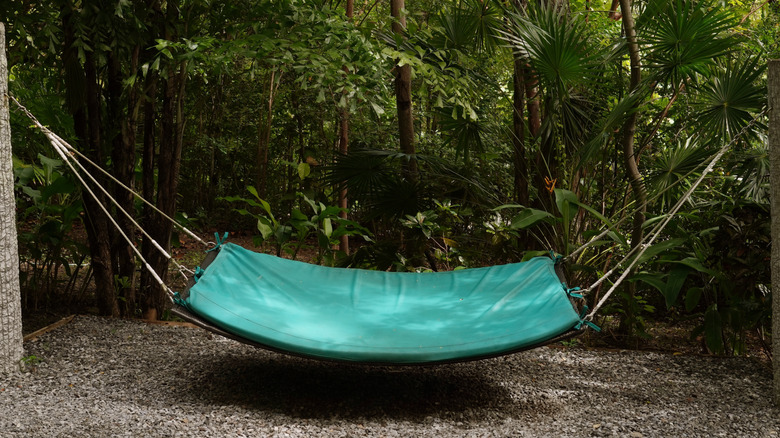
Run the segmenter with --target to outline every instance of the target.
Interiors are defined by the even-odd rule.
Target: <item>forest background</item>
[[[647,320],[684,321],[709,352],[743,354],[749,338],[767,345],[771,312],[768,160],[766,144],[766,61],[778,54],[778,2],[730,0],[566,1],[534,3],[488,0],[402,2],[300,0],[215,2],[204,0],[58,0],[47,2],[13,0],[0,3],[0,20],[7,22],[11,93],[45,124],[124,185],[134,188],[162,212],[204,236],[216,231],[251,236],[258,249],[326,265],[400,271],[450,270],[519,261],[551,251],[565,256],[597,237],[566,263],[569,285],[588,285],[619,264],[683,195],[724,144],[730,149],[664,230],[663,239],[651,245],[595,322],[634,342],[645,337]],[[97,170],[92,172],[109,193],[88,194],[23,112],[11,111],[24,313],[91,305],[99,314],[154,319],[168,317],[165,293],[136,259],[134,246],[157,272],[174,282],[178,269],[151,241],[166,249],[188,248],[192,241],[169,221]],[[185,253],[184,265],[196,266],[203,248]],[[591,308],[603,293],[604,282],[586,295]],[[133,243],[128,245],[108,219],[114,217]],[[135,231],[130,218],[140,221],[148,235]]]

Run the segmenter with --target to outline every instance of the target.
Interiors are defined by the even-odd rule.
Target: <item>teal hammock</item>
[[[579,313],[574,304],[583,298],[570,290],[556,272],[558,258],[540,257],[522,263],[438,273],[393,273],[353,269],[330,268],[293,261],[253,252],[220,240],[191,278],[189,287],[180,294],[174,293],[148,263],[105,206],[99,205],[144,266],[173,301],[172,312],[202,327],[230,338],[279,352],[320,359],[379,364],[425,364],[471,360],[507,354],[553,342],[578,334],[584,326],[592,326],[589,315]],[[95,191],[103,193],[145,236],[150,237],[75,156],[80,158],[174,224],[178,223],[45,127],[26,108],[16,102],[47,138],[90,196],[97,197]],[[156,249],[182,272],[186,271],[168,252],[152,240]],[[179,227],[202,244],[208,244],[189,230]]]
[[[228,242],[220,246],[197,273],[190,287],[178,297],[174,313],[220,334],[269,349],[311,358],[353,362],[387,364],[421,364],[473,360],[516,352],[577,334],[584,322],[573,302],[579,297],[569,290],[556,272],[556,261],[549,257],[537,257],[527,262],[447,272],[421,273],[404,273],[323,267],[253,252]]]
[[[272,350],[311,358],[365,363],[424,364],[471,360],[507,354],[557,341],[581,333],[586,326],[598,329],[591,321],[598,310],[625,279],[651,245],[718,161],[739,138],[767,112],[766,108],[711,158],[696,180],[659,223],[619,261],[586,290],[593,290],[619,269],[624,271],[589,313],[585,305],[579,313],[577,303],[583,299],[581,294],[568,288],[556,269],[560,261],[559,257],[537,257],[527,262],[448,272],[426,273],[395,273],[322,267],[252,252],[219,239],[191,280],[188,288],[180,294],[174,293],[148,263],[105,206],[100,206],[145,267],[174,302],[173,312],[185,319],[227,337]],[[95,185],[144,235],[149,236],[74,156],[78,156],[199,242],[206,243],[46,128],[25,107],[11,97],[43,133],[89,194],[96,197],[89,185]],[[628,214],[567,256],[572,257],[605,236],[632,214]],[[183,268],[156,242],[152,241],[160,252],[183,272]]]

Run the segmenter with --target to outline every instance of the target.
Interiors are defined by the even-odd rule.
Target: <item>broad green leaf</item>
[[[694,257],[688,257],[681,260],[673,260],[668,262],[686,266],[698,272],[704,273],[715,276],[719,274],[715,271],[705,267],[700,260]]]
[[[323,231],[325,235],[329,238],[330,238],[333,233],[333,229],[332,222],[330,218],[325,218],[323,221]]]
[[[36,202],[40,200],[41,196],[41,192],[32,188],[28,186],[23,186],[22,189],[25,194],[26,194]]]
[[[322,248],[328,248],[330,245],[330,241],[329,237],[324,234],[324,232],[320,232],[322,233],[318,233],[318,245]]]
[[[690,271],[690,269],[684,266],[676,266],[669,272],[668,279],[662,291],[665,298],[667,308],[674,306],[678,298],[681,289]]]
[[[525,209],[526,207],[522,205],[518,204],[504,204],[499,206],[492,209],[492,211],[498,211],[509,208],[518,208]]]
[[[688,289],[685,298],[685,307],[686,311],[690,312],[698,305],[702,295],[703,290],[698,287],[693,287]]]
[[[268,222],[268,220],[264,218],[259,218],[257,224],[258,230],[261,234],[264,240],[273,235],[273,229]]]
[[[42,199],[40,199],[44,202],[52,196],[58,194],[68,194],[72,193],[76,190],[76,186],[72,181],[67,178],[60,177],[57,178],[50,184],[43,189],[41,193]]]
[[[304,162],[302,162],[298,164],[297,168],[298,174],[300,179],[303,180],[310,175],[311,171],[311,168],[309,164]]]
[[[308,217],[302,212],[298,209],[294,209],[291,214],[291,219],[297,221],[308,221]]]
[[[524,229],[534,225],[540,222],[554,223],[556,220],[555,216],[545,211],[531,208],[526,208],[512,219],[511,228],[514,229]]]
[[[63,163],[61,160],[49,158],[39,153],[38,157],[40,161],[44,168],[48,180],[51,176],[52,172],[60,167]]]
[[[637,281],[641,281],[655,288],[662,293],[667,284],[663,280],[661,274],[655,273],[642,272],[636,274],[632,276],[632,280]]]
[[[670,240],[654,244],[645,250],[640,259],[640,263],[646,262],[657,255],[670,249],[676,248],[685,242],[685,238],[677,238],[675,239],[670,239]]]
[[[579,203],[576,194],[568,190],[562,189],[555,189],[554,191],[556,204],[558,209],[561,214],[565,242],[569,242],[569,229],[573,218],[577,211],[576,205]],[[572,205],[575,205],[574,209]]]
[[[377,116],[380,116],[385,113],[385,110],[380,106],[374,102],[373,101],[369,103]]]

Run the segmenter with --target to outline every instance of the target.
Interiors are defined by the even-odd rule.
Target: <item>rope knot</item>
[[[591,316],[592,315],[588,315],[588,306],[584,305],[581,311],[580,316],[580,321],[575,325],[574,330],[580,330],[584,326],[588,327],[596,331],[596,332],[600,332],[602,329],[590,320]]]
[[[574,292],[581,291],[581,287],[575,287],[573,288],[566,288],[566,293],[569,297],[579,299],[584,299],[584,297],[582,293],[576,293]]]
[[[216,243],[214,243],[214,246],[206,251],[207,253],[212,251],[219,250],[226,242],[228,238],[229,233],[225,232],[221,238],[220,237],[218,231],[213,234],[215,235]]]

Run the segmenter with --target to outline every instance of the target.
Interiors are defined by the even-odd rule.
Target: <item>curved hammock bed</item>
[[[355,362],[405,364],[436,363],[478,359],[506,354],[567,338],[581,332],[582,320],[573,303],[574,297],[556,271],[555,261],[549,257],[538,257],[523,263],[446,272],[424,273],[403,273],[324,267],[253,252],[227,242],[211,253],[186,290],[176,297],[174,313],[216,333],[269,349],[312,358]]]
[[[568,288],[560,272],[561,257],[536,257],[527,262],[448,272],[424,273],[396,273],[317,266],[256,253],[219,239],[208,252],[204,263],[193,272],[182,267],[126,213],[127,217],[180,272],[191,272],[189,286],[181,293],[174,293],[149,265],[115,221],[105,206],[101,207],[144,265],[172,300],[174,314],[221,335],[270,350],[317,359],[382,364],[427,364],[472,360],[507,354],[558,341],[579,334],[587,327],[598,329],[591,321],[595,314],[638,262],[644,253],[732,144],[758,119],[759,115],[714,155],[696,180],[662,220],[610,270],[583,291]],[[155,207],[42,125],[18,102],[12,98],[44,134],[90,195],[96,196],[81,174],[113,202],[117,203],[74,156],[80,157],[201,243],[208,244]],[[590,312],[581,303],[585,294],[605,281],[618,269],[624,270]],[[571,258],[609,233],[621,220],[604,230],[567,257]]]

